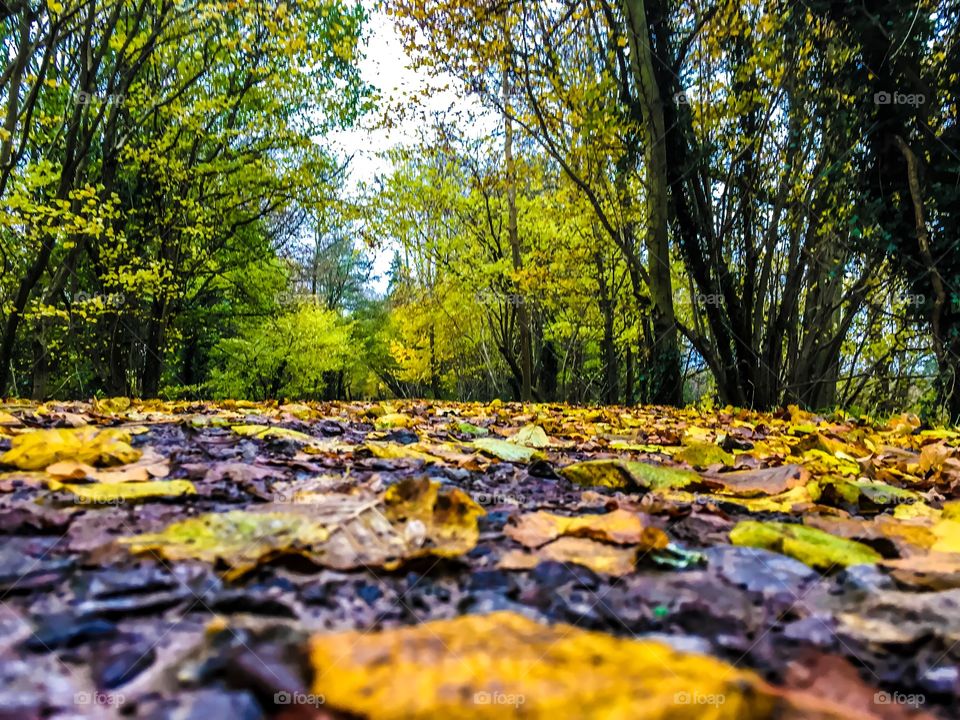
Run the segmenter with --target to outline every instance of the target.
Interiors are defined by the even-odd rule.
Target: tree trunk
[[[518,274],[522,269],[522,256],[518,232],[518,222],[516,200],[516,184],[515,165],[513,153],[513,128],[511,116],[510,101],[511,86],[509,72],[506,60],[510,53],[505,56],[503,75],[504,115],[504,158],[505,162],[508,218],[507,223],[508,240],[511,250],[513,268]],[[516,297],[517,301],[517,315],[519,328],[521,381],[520,386],[520,400],[529,403],[532,399],[532,348],[529,310],[522,289],[517,287]]]
[[[644,402],[679,405],[683,398],[676,321],[673,303],[668,231],[668,184],[664,118],[662,100],[655,78],[644,0],[623,0],[623,8],[630,26],[631,46],[631,67],[639,92],[639,98],[643,119],[643,146],[647,211],[647,224],[645,242],[648,258],[649,289],[651,298],[652,344],[648,346],[646,360],[649,366],[644,373],[648,378]]]

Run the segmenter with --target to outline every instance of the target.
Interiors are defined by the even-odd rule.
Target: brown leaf
[[[562,537],[537,549],[532,553],[521,550],[508,551],[501,559],[498,566],[503,569],[516,570],[531,569],[543,561],[551,561],[580,564],[598,573],[614,576],[622,576],[634,572],[638,552],[635,547],[621,547],[581,537]]]
[[[808,470],[801,465],[795,464],[777,466],[757,469],[716,474],[710,477],[724,484],[722,492],[744,497],[763,495],[775,495],[796,487],[804,486],[809,482],[810,474]]]
[[[540,511],[523,515],[507,525],[504,531],[511,538],[527,547],[538,547],[561,536],[584,537],[624,545],[634,544],[642,546],[646,549],[666,547],[669,541],[663,531],[644,523],[640,514],[618,509],[602,515],[587,515],[575,517],[567,517]]]

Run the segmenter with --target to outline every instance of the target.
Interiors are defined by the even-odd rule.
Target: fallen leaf
[[[280,554],[291,553],[307,554],[313,544],[326,540],[329,535],[328,528],[302,514],[275,512],[255,512],[236,510],[223,513],[212,513],[174,523],[159,533],[149,533],[122,538],[117,542],[128,547],[134,554],[151,553],[171,561],[195,559],[215,564],[221,562],[228,566],[227,579],[238,578],[258,565]]]
[[[882,561],[883,566],[890,569],[892,576],[902,585],[921,588],[928,590],[944,590],[960,588],[960,554],[932,552],[924,555]]]
[[[387,413],[376,419],[375,424],[376,429],[402,429],[414,427],[417,423],[417,419],[402,413]]]
[[[960,616],[956,610],[960,603],[960,588],[936,592],[920,593],[888,590],[872,593],[840,608],[837,614],[841,631],[866,643],[888,644],[908,644],[927,636],[937,637],[949,643],[960,642]]]
[[[88,479],[102,483],[145,482],[153,478],[163,478],[168,476],[170,472],[169,461],[154,451],[147,449],[137,462],[125,465],[104,469],[99,469],[87,464],[71,460],[58,462],[45,468],[48,475],[58,480],[77,480]]]
[[[715,465],[722,465],[731,466],[734,462],[734,456],[714,443],[704,442],[697,442],[686,446],[681,450],[674,454],[673,458],[681,460],[696,468],[705,468]]]
[[[641,489],[648,490],[673,489],[705,484],[703,478],[698,474],[692,471],[661,465],[634,461],[606,460],[601,459],[585,461],[566,466],[559,471],[561,475],[572,482],[586,487],[602,486],[616,489]]]
[[[229,566],[228,579],[240,577],[258,564],[285,554],[301,555],[320,565],[343,570],[361,567],[381,567],[393,570],[407,560],[422,556],[457,557],[471,550],[479,538],[477,518],[485,512],[458,488],[441,488],[439,483],[423,478],[402,480],[380,496],[371,497],[332,494],[300,504],[291,504],[280,511],[270,507],[258,512],[242,511],[206,515],[175,523],[159,533],[129,537],[123,541],[135,553],[152,552],[171,560],[191,558],[213,562],[220,560]],[[247,547],[237,558],[235,549]]]
[[[932,531],[936,539],[931,548],[934,552],[951,553],[960,553],[960,520],[946,518],[940,520],[933,526]]]
[[[72,494],[75,504],[106,505],[159,497],[177,497],[196,493],[196,489],[192,482],[184,480],[156,481],[125,483],[107,483],[71,484],[50,480],[47,488],[52,491],[64,491]]]
[[[620,509],[601,515],[589,515],[569,517],[557,515],[542,511],[522,515],[504,529],[507,536],[527,547],[535,548],[561,536],[584,537],[622,545],[641,545],[644,549],[664,548],[669,544],[669,540],[662,530],[644,523],[639,514]]]
[[[398,443],[386,442],[368,442],[362,447],[374,457],[382,459],[407,459],[418,460],[428,463],[438,462],[438,458],[428,453],[413,448],[408,445],[403,445]]]
[[[932,470],[940,470],[945,460],[953,455],[954,449],[941,442],[937,442],[922,446],[919,459],[919,467],[922,472],[928,472]]]
[[[231,426],[231,430],[237,434],[246,437],[251,437],[261,439],[288,439],[307,443],[314,442],[316,438],[301,432],[286,428],[275,426],[268,426],[262,425],[248,424],[246,425],[237,425]]]
[[[770,495],[777,495],[793,488],[805,486],[810,478],[810,473],[802,465],[793,464],[749,470],[721,473],[711,477],[725,485],[721,492],[742,497]]]
[[[63,461],[74,461],[94,465],[107,466],[131,463],[141,457],[141,452],[130,445],[131,436],[128,430],[102,429],[86,426],[79,428],[39,430],[31,430],[12,438],[10,450],[0,456],[0,465],[10,465],[23,470],[41,470],[55,463]]]
[[[635,571],[638,552],[637,547],[621,547],[583,537],[568,537],[560,538],[531,552],[520,550],[512,550],[505,553],[498,564],[501,569],[516,570],[532,569],[544,561],[579,564],[589,568],[595,572],[616,577],[627,575]]]
[[[498,458],[507,462],[518,463],[525,463],[530,461],[536,453],[536,450],[505,440],[494,438],[485,437],[476,439],[472,442],[472,446],[481,451],[487,454]]]
[[[543,428],[537,425],[530,424],[523,427],[507,440],[510,442],[520,445],[533,448],[546,448],[550,443],[549,438]]]
[[[815,528],[794,524],[772,522],[740,521],[730,533],[731,542],[735,545],[760,548],[775,551],[801,561],[812,567],[826,571],[836,566],[844,567],[858,564],[879,562],[882,558],[880,554],[864,544],[836,537]]]
[[[471,615],[376,632],[354,631],[312,636],[309,653],[314,672],[313,693],[324,695],[326,707],[335,712],[387,720],[452,717],[468,720],[512,716],[536,719],[574,719],[627,718],[637,720],[709,718],[715,720],[787,717],[787,713],[810,711],[805,717],[832,720],[851,717],[843,709],[799,692],[787,694],[768,685],[755,674],[707,656],[678,651],[659,641],[620,638],[563,624],[544,625],[511,612]]]
[[[13,415],[4,411],[0,411],[0,426],[17,426],[22,423]]]

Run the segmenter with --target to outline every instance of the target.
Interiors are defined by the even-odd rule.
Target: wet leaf
[[[223,513],[215,513],[187,519],[170,525],[162,532],[123,538],[118,541],[135,553],[152,553],[167,560],[201,560],[211,563],[221,562],[229,567],[226,578],[239,577],[263,562],[284,553],[304,554],[316,543],[325,541],[329,535],[328,528],[302,514],[275,512],[253,512],[236,510]]]
[[[423,556],[458,557],[474,548],[479,536],[477,518],[485,512],[459,489],[441,488],[439,484],[424,478],[401,481],[378,497],[330,494],[313,502],[291,505],[282,511],[233,511],[222,514],[210,514],[175,523],[162,532],[125,538],[123,542],[135,553],[152,552],[171,560],[191,558],[211,562],[221,561],[229,566],[228,579],[240,577],[258,564],[286,554],[300,555],[317,564],[339,569],[370,567],[396,568],[407,560]],[[238,558],[235,550],[245,548]]]
[[[402,429],[415,427],[417,423],[417,419],[402,413],[386,413],[375,420],[375,427],[378,429],[387,429],[398,428]]]
[[[960,588],[960,554],[933,552],[927,554],[883,561],[883,566],[889,568],[893,577],[902,585],[916,587],[928,590],[944,590]]]
[[[810,474],[803,466],[794,464],[741,471],[720,473],[714,477],[725,486],[721,492],[742,497],[776,495],[797,487],[804,487],[809,480]]]
[[[454,424],[454,428],[460,433],[476,437],[480,437],[489,435],[489,429],[475,425],[464,421],[462,421]]]
[[[438,458],[430,454],[414,448],[409,445],[403,445],[398,443],[382,442],[369,442],[363,447],[374,457],[382,459],[406,459],[419,460],[429,464],[438,461]]]
[[[102,483],[144,482],[154,478],[163,478],[168,476],[170,472],[169,462],[156,452],[147,450],[137,462],[105,469],[99,469],[85,463],[72,460],[58,462],[46,468],[47,475],[59,480],[79,480],[88,479]]]
[[[21,424],[19,420],[13,415],[4,411],[0,411],[0,426],[17,426]]]
[[[941,638],[950,644],[960,641],[960,618],[956,611],[960,601],[960,589],[952,589],[939,592],[918,593],[894,591],[883,591],[871,594],[838,611],[841,631],[866,643],[910,644],[927,635]]]
[[[936,539],[931,549],[936,552],[949,553],[960,553],[960,520],[947,518],[942,519],[933,526],[932,531]]]

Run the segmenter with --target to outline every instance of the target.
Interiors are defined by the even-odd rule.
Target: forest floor
[[[885,421],[810,414],[793,408],[772,415],[747,411],[429,402],[291,404],[144,402],[113,399],[91,403],[0,404],[0,717],[284,718],[412,717],[869,718],[955,717],[960,687],[960,496],[960,432],[923,426],[909,414]]]

